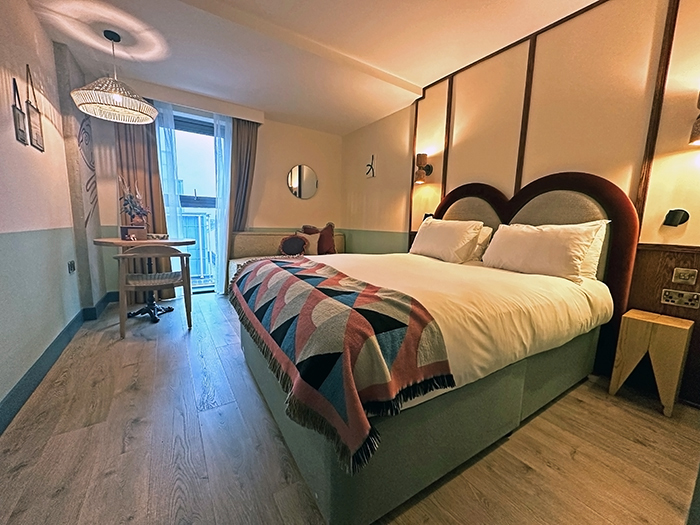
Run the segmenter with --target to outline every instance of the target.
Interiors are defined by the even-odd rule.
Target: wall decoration
[[[371,161],[370,163],[366,165],[367,169],[366,174],[366,178],[372,178],[376,176],[374,164],[375,159],[373,154],[371,157]]]
[[[27,98],[26,102],[28,122],[29,124],[30,144],[40,151],[44,152],[44,145],[43,132],[41,118],[41,114],[38,108],[38,101],[37,99],[29,66],[27,63],[26,67],[27,89]],[[30,100],[30,85],[33,97],[34,105]]]
[[[86,115],[81,122],[78,137],[78,145],[81,157],[89,171],[89,175],[84,185],[84,203],[86,207],[84,225],[87,226],[94,214],[97,207],[98,200],[96,178],[94,155],[92,144],[92,136],[90,115]]]
[[[12,78],[13,86],[13,104],[12,108],[13,112],[13,117],[16,139],[24,145],[28,145],[25,115],[21,108],[22,104],[17,85],[16,79]]]

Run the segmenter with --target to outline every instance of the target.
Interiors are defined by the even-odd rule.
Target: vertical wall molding
[[[441,198],[444,198],[446,191],[446,186],[448,166],[449,151],[452,139],[452,107],[453,95],[454,75],[449,77],[448,84],[446,106],[446,115],[443,160],[442,179],[441,192]]]
[[[534,42],[537,36],[544,33],[611,0],[599,0],[553,23],[483,57],[439,79],[424,87],[422,96],[416,100],[416,104],[413,135],[414,135],[414,148],[413,170],[411,176],[411,184],[409,208],[409,221],[408,230],[411,231],[413,196],[413,172],[415,172],[415,150],[418,122],[418,104],[425,96],[428,89],[446,80],[449,81],[448,105],[446,119],[446,137],[443,166],[442,195],[445,196],[447,171],[448,141],[448,132],[451,136],[451,121],[452,83],[455,76],[471,68],[519,45],[525,42],[530,42],[530,55],[528,61],[528,78],[531,78],[530,65],[532,59],[532,70],[534,74]],[[521,131],[521,144],[518,155],[518,168],[515,183],[516,190],[520,188],[522,177],[522,163],[524,163],[524,149],[523,142],[526,138]],[[523,121],[529,121],[529,103],[530,93],[526,93],[528,108],[523,110]],[[670,0],[676,3],[680,0]],[[525,135],[527,129],[525,125]]]
[[[668,74],[673,43],[679,8],[680,0],[669,0],[656,78],[655,86],[645,147],[640,174],[635,205],[641,226],[649,187],[649,179],[654,158],[660,123],[663,101]]]
[[[490,59],[523,43],[528,41],[532,38],[542,34],[605,3],[611,0],[599,0],[557,21],[514,42],[455,71],[431,83],[423,88],[423,94],[428,89],[451,77],[455,76],[462,72],[475,66],[480,63]]]
[[[412,168],[410,176],[409,207],[408,205],[408,219],[407,232],[411,232],[412,226],[413,200],[414,188],[414,174],[416,170],[416,147],[417,139],[418,117],[418,108],[420,100],[425,99],[425,89],[422,96],[414,102],[413,136],[412,147]],[[409,249],[411,242],[409,239]]]
[[[518,149],[518,155],[517,160],[513,194],[516,195],[522,186],[522,181],[524,166],[525,152],[529,120],[532,90],[534,74],[537,35],[530,37],[525,87],[524,94],[520,138]]]

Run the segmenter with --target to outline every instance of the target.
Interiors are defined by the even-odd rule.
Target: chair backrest
[[[119,280],[120,291],[132,291],[155,290],[181,286],[189,287],[190,280],[189,253],[180,251],[172,247],[158,244],[144,244],[127,249],[122,253],[114,256],[119,262]],[[174,258],[180,258],[181,270],[177,272],[163,271],[157,268],[156,260]],[[129,260],[142,260],[140,268],[126,264]],[[143,262],[147,262],[147,266],[143,266]]]
[[[182,252],[172,247],[156,244],[144,244],[127,249],[123,253],[115,255],[114,258],[118,260],[125,259],[148,258],[161,258],[178,257],[182,260],[187,260],[190,256],[190,254],[186,252]]]

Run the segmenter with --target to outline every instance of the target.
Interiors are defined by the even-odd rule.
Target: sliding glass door
[[[222,233],[218,231],[217,214],[217,197],[217,176],[215,150],[214,119],[201,112],[190,112],[167,104],[155,103],[160,113],[157,121],[159,145],[159,160],[166,204],[166,214],[169,232],[175,232],[178,237],[196,239],[196,244],[184,248],[191,254],[190,262],[193,291],[213,291],[217,273],[217,238]]]

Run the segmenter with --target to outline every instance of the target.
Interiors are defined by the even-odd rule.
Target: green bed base
[[[372,417],[372,422],[381,435],[381,445],[367,466],[356,476],[347,475],[338,464],[332,445],[322,436],[291,421],[284,413],[285,395],[256,345],[245,329],[241,328],[243,348],[247,363],[298,467],[315,497],[322,515],[332,525],[348,525],[369,524],[385,514],[518,427],[522,421],[586,377],[592,371],[599,329],[580,336],[560,347],[522,360],[477,381],[406,410],[396,417]]]

